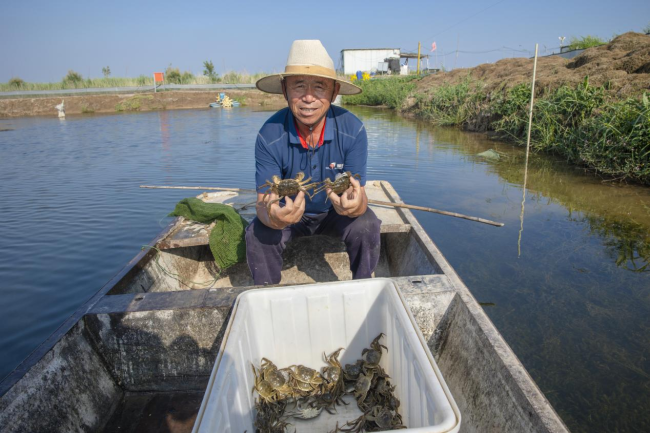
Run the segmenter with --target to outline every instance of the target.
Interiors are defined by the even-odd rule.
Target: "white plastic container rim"
[[[254,382],[250,364],[259,365],[262,357],[269,358],[280,367],[296,364],[302,364],[318,370],[325,365],[322,356],[323,352],[330,353],[342,346],[346,349],[340,359],[342,364],[353,363],[361,357],[361,352],[380,331],[387,335],[382,341],[389,349],[382,357],[381,364],[387,371],[402,403],[399,411],[407,426],[416,425],[401,431],[415,433],[454,433],[460,430],[461,414],[427,345],[401,293],[390,278],[375,278],[373,279],[283,287],[254,289],[242,293],[237,297],[192,433],[217,432],[253,432],[254,396],[251,391]],[[316,418],[311,425],[300,421],[299,431],[327,431]]]

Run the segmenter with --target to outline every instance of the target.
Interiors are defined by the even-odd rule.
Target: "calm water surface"
[[[353,108],[366,124],[370,143],[368,178],[390,180],[405,202],[484,217],[507,223],[503,229],[422,212],[416,216],[480,302],[571,430],[577,432],[650,431],[650,188],[607,184],[551,157],[533,156],[530,161],[523,229],[519,242],[524,156],[521,150],[477,135],[403,119],[388,111]],[[271,114],[243,108],[230,110],[197,110],[94,116],[0,120],[0,139],[0,201],[4,206],[0,221],[0,378],[9,373],[168,223],[166,216],[180,199],[190,195],[187,191],[155,191],[138,189],[139,184],[204,185],[254,188],[254,143],[257,130]],[[502,154],[498,160],[476,156],[491,147]]]

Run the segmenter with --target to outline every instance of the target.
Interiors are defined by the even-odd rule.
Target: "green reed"
[[[386,106],[395,109],[401,109],[406,99],[415,89],[415,76],[398,77],[384,77],[367,80],[355,81],[354,84],[360,87],[363,91],[360,95],[345,96],[342,101],[346,104],[357,105]]]
[[[563,156],[570,162],[583,165],[608,176],[637,181],[650,184],[650,106],[647,95],[617,101],[607,97],[606,88],[590,86],[587,78],[577,87],[563,86],[555,90],[542,93],[535,104],[531,134],[531,147],[536,150],[552,152]],[[530,85],[521,84],[505,92],[493,105],[493,109],[501,118],[492,124],[492,129],[505,135],[523,144],[527,128]]]
[[[571,86],[566,85],[555,89],[540,89],[536,96],[531,133],[531,146],[533,150],[556,153],[572,163],[584,166],[609,177],[650,184],[650,105],[648,95],[620,100],[608,93],[608,86],[591,86],[588,77],[579,85]],[[503,137],[523,145],[527,134],[530,97],[530,84],[520,84],[508,89],[485,91],[485,84],[468,76],[457,84],[443,84],[424,93],[415,93],[415,84],[408,82],[401,83],[387,80],[374,80],[363,84],[364,94],[347,99],[343,102],[371,105],[386,105],[400,109],[406,100],[413,98],[410,110],[438,125],[458,126],[474,130],[496,131]],[[400,96],[394,98],[392,103],[388,103],[390,94]]]
[[[420,98],[417,103],[416,109],[420,115],[427,118],[434,124],[447,126],[460,125],[464,125],[471,119],[477,116],[481,110],[481,106],[486,97],[484,90],[484,86],[482,82],[473,80],[468,76],[460,83],[456,85],[444,84],[436,89],[428,99]]]

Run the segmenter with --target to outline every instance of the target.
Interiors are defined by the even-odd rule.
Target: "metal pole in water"
[[[531,89],[531,95],[529,111],[529,119],[527,137],[527,141],[525,163],[525,167],[523,189],[523,194],[520,219],[520,229],[518,239],[518,258],[521,254],[521,241],[523,229],[524,208],[526,196],[527,175],[529,156],[531,135],[532,123],[532,118],[534,99],[535,84],[537,60],[538,56],[538,43],[535,46],[535,52],[533,74]]]

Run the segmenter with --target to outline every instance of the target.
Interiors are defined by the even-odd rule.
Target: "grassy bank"
[[[348,96],[344,97],[344,102],[348,104],[358,105],[381,106],[386,106],[395,109],[401,109],[406,98],[415,90],[415,86],[414,82],[415,76],[408,77],[384,77],[378,78],[368,81],[356,81],[355,84],[361,87],[363,91],[360,95]]]
[[[618,99],[607,92],[607,86],[592,86],[587,78],[578,86],[566,85],[554,89],[542,88],[537,92],[533,118],[531,145],[534,150],[549,152],[561,155],[569,161],[589,168],[609,177],[632,180],[650,185],[650,96],[645,93],[641,96]],[[426,95],[417,92],[414,80],[405,78],[373,80],[360,83],[364,91],[361,95],[345,98],[344,103],[364,105],[384,105],[401,110],[407,110],[438,125],[456,126],[475,131],[495,131],[502,137],[524,145],[527,131],[530,84],[524,83],[497,91],[487,91],[485,83],[468,75],[459,84],[442,84]]]
[[[50,83],[40,83],[26,82],[18,78],[14,78],[5,83],[0,83],[0,91],[4,92],[8,91],[25,90],[59,90],[91,88],[134,87],[149,86],[153,86],[153,76],[147,76],[143,75],[133,78],[108,77],[104,78],[84,78],[80,75],[71,71],[60,82]],[[220,77],[212,78],[201,75],[196,76],[186,71],[185,73],[171,74],[172,81],[167,81],[172,84],[215,84],[219,83],[228,84],[252,84],[268,74],[264,73],[251,74],[245,73],[229,72]]]

